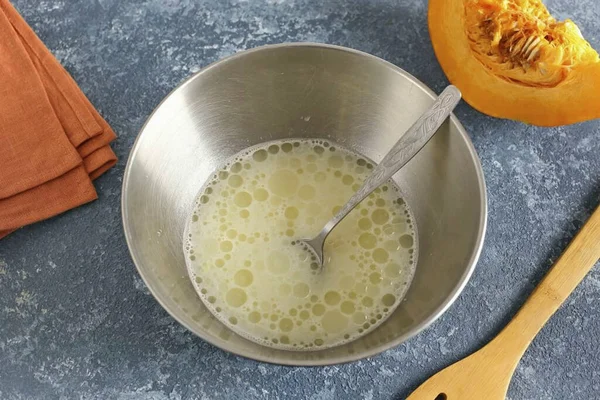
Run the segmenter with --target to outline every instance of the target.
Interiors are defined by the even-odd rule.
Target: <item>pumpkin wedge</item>
[[[576,25],[570,19],[562,22],[555,20],[540,0],[430,0],[428,16],[429,31],[436,56],[448,79],[462,91],[464,99],[477,110],[494,117],[512,119],[539,126],[559,126],[600,118],[600,56],[584,38]]]

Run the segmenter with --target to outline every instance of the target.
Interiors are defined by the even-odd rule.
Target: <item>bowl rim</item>
[[[474,271],[482,251],[487,227],[487,214],[488,210],[486,185],[481,161],[469,136],[457,117],[452,112],[450,119],[464,140],[474,164],[479,191],[480,201],[479,229],[477,233],[476,242],[467,266],[458,283],[445,300],[430,316],[407,332],[391,341],[358,353],[341,356],[335,356],[322,359],[298,360],[273,357],[230,349],[197,332],[189,325],[168,308],[149,283],[141,264],[135,255],[130,229],[128,223],[128,213],[126,208],[129,178],[131,167],[137,153],[142,135],[150,121],[165,102],[176,92],[181,88],[189,84],[199,76],[206,73],[222,64],[245,56],[252,53],[281,48],[316,48],[339,51],[368,58],[389,68],[400,74],[424,91],[433,100],[438,96],[426,85],[408,72],[397,66],[374,55],[358,50],[337,45],[309,42],[284,42],[284,43],[261,46],[235,53],[207,65],[181,82],[165,96],[148,117],[140,129],[132,146],[127,161],[123,176],[121,191],[121,209],[123,230],[129,252],[138,273],[154,298],[168,314],[189,331],[201,339],[222,350],[245,358],[277,365],[290,366],[325,366],[352,362],[373,357],[405,342],[425,330],[446,312],[459,296],[464,289]]]

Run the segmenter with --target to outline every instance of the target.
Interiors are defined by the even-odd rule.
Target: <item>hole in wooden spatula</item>
[[[447,395],[445,393],[441,393],[433,400],[447,400]]]

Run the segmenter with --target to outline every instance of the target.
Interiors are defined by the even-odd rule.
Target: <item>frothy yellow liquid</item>
[[[200,193],[186,230],[185,252],[188,269],[195,287],[206,306],[224,323],[236,332],[253,341],[276,348],[303,350],[321,349],[353,340],[377,327],[396,307],[406,291],[414,271],[415,239],[413,222],[405,203],[392,183],[381,186],[354,210],[332,231],[325,244],[325,266],[321,271],[308,251],[292,243],[296,238],[313,238],[351,196],[370,173],[374,165],[359,156],[324,141],[291,141],[268,144],[245,152],[216,173]]]

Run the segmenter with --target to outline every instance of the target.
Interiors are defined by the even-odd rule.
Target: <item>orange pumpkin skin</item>
[[[474,108],[490,116],[516,120],[539,126],[558,126],[600,118],[600,57],[582,37],[577,27],[571,21],[559,22],[554,20],[540,0],[430,0],[428,16],[429,31],[436,56],[448,79],[462,91],[464,99]]]

